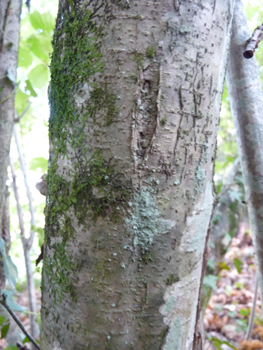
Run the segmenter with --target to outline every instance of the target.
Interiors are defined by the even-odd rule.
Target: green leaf
[[[29,79],[28,79],[24,82],[26,83],[25,90],[25,91],[29,91],[32,97],[37,97],[38,95],[33,88],[31,83]]]
[[[213,345],[219,350],[222,350],[221,345],[225,344],[226,345],[230,347],[232,349],[237,350],[237,348],[232,345],[228,342],[227,341],[223,341],[217,338],[212,338]]]
[[[46,172],[48,165],[48,160],[42,157],[35,157],[37,158],[33,158],[30,162],[30,170],[38,170],[36,169],[41,168],[41,170],[43,173]]]
[[[31,342],[30,341],[28,337],[27,337],[25,337],[22,342],[23,344]]]
[[[215,268],[215,264],[213,260],[212,259],[208,259],[207,266],[210,270],[214,270]]]
[[[43,246],[44,240],[44,232],[43,228],[39,227],[35,229],[35,232],[39,233],[38,234],[38,244],[41,249],[42,244]]]
[[[29,102],[29,96],[23,92],[22,91],[20,88],[17,88],[16,91],[15,104],[17,111],[18,114],[22,113],[25,109],[27,106]]]
[[[0,315],[0,326],[4,323],[5,319],[6,318],[2,315]]]
[[[4,325],[1,329],[1,339],[5,338],[8,332],[10,324],[8,324]]]
[[[4,266],[4,270],[6,278],[8,281],[11,287],[11,288],[15,290],[15,285],[18,278],[18,273],[16,265],[14,264],[9,255],[6,255],[5,248],[5,243],[3,239],[1,237],[0,240],[0,252],[2,256]]]
[[[33,60],[33,58],[31,53],[27,45],[25,45],[21,44],[19,48],[19,52],[18,65],[20,67],[27,67],[31,65]]]
[[[6,277],[11,287],[15,289],[15,285],[18,278],[18,271],[16,266],[13,262],[10,256],[8,255],[7,255],[5,260],[4,261],[4,269]]]
[[[8,347],[3,350],[17,350],[17,346],[11,345],[8,346]]]
[[[228,193],[232,202],[237,201],[237,202],[241,202],[241,200],[243,196],[243,194],[239,191],[229,190]]]
[[[240,275],[242,267],[243,263],[237,258],[234,258],[233,263],[237,270]]]
[[[54,17],[48,12],[41,14],[37,11],[32,12],[29,17],[30,18],[30,22],[33,28],[37,30],[37,29],[41,29],[49,33],[54,30],[55,22],[55,17]]]
[[[249,310],[251,309],[240,309],[240,311],[239,311],[242,316],[245,317],[249,315],[251,311]]]
[[[217,287],[216,283],[218,279],[218,277],[210,274],[211,275],[206,275],[204,278],[203,284],[206,286],[207,286],[215,290],[217,289]]]
[[[29,44],[30,49],[36,57],[40,58],[40,59],[44,60],[44,63],[48,64],[50,60],[49,56],[52,51],[52,47],[50,39],[50,36],[48,36],[44,33],[43,33],[36,35],[32,35],[31,37],[27,39],[27,43]]]
[[[217,266],[221,269],[219,270],[230,270],[229,266],[225,263],[227,262],[221,262],[217,264],[219,265]]]
[[[24,312],[28,309],[25,307],[23,307],[18,304],[17,303],[13,301],[13,292],[9,290],[6,290],[2,289],[1,292],[1,294],[5,294],[6,296],[6,301],[8,305],[11,309],[11,310],[19,312]]]
[[[32,69],[28,75],[28,77],[30,80],[33,86],[37,88],[41,88],[45,86],[48,82],[48,77],[49,77],[48,73],[48,69],[46,65],[42,64],[39,64]]]

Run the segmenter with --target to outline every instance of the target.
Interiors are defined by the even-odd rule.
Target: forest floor
[[[253,341],[247,342],[243,342],[247,329],[248,321],[253,302],[255,290],[255,273],[256,269],[251,236],[248,233],[248,227],[246,223],[240,223],[237,235],[232,241],[224,258],[224,266],[219,275],[217,283],[217,289],[213,290],[212,295],[204,315],[204,329],[206,338],[204,348],[204,350],[227,350],[231,349],[246,350],[263,350],[263,315],[261,309],[261,302],[259,296],[257,297],[255,318],[252,336]],[[19,305],[28,307],[28,299],[26,290],[17,294],[16,301]],[[25,327],[29,332],[29,315],[26,313],[16,313]],[[40,311],[41,299],[41,293],[39,287],[36,292],[38,311]],[[3,338],[0,342],[0,350],[5,348],[7,344]],[[234,264],[234,259],[238,259],[242,264],[236,268]]]
[[[259,293],[257,297],[254,324],[252,334],[252,339],[248,342],[244,341],[248,326],[248,322],[250,313],[253,303],[255,291],[256,271],[254,252],[251,236],[248,232],[248,225],[245,223],[240,223],[236,237],[234,237],[224,258],[224,265],[227,269],[222,269],[219,275],[217,283],[217,289],[213,292],[204,316],[204,326],[206,338],[205,345],[205,350],[215,350],[219,349],[226,350],[230,349],[247,350],[263,350],[263,315],[261,309],[261,303]],[[234,264],[235,260],[243,263],[236,268]]]

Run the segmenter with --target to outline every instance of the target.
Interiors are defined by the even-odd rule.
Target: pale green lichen
[[[152,244],[155,236],[159,234],[165,234],[175,226],[175,222],[171,220],[166,220],[161,218],[161,215],[157,206],[154,192],[152,189],[144,187],[136,194],[135,199],[133,205],[133,210],[129,218],[126,219],[126,223],[133,235],[133,244],[136,246],[146,247]]]
[[[177,304],[177,301],[176,300],[172,295],[167,301],[165,304],[164,312],[166,313],[170,313],[171,312],[176,308]]]
[[[182,329],[182,321],[180,316],[174,320],[174,321],[172,325],[169,329],[166,339],[165,346],[164,344],[163,350],[180,350],[182,349],[181,345]]]
[[[184,25],[182,25],[179,30],[180,34],[184,34],[192,32],[190,31],[192,30],[188,27]]]
[[[206,177],[206,173],[205,169],[201,168],[200,164],[199,163],[195,171],[195,193],[201,193],[203,191],[203,187],[204,181]]]
[[[155,196],[148,190],[145,188],[140,191],[140,193],[136,194],[134,203],[133,207],[133,211],[130,219],[126,219],[126,223],[130,226],[131,231],[133,232],[134,238],[133,242],[135,246],[138,245],[144,246],[150,245],[153,241],[154,237],[158,234],[157,225],[160,214],[156,204]]]

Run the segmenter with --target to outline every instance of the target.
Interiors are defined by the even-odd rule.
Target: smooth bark
[[[16,83],[16,73],[18,57],[18,52],[20,29],[20,17],[22,1],[18,0],[1,0],[0,5],[0,217],[1,219],[4,205],[6,186],[8,160],[12,131],[14,120],[14,103]],[[0,219],[0,233],[2,224]]]
[[[38,336],[38,326],[35,321],[36,314],[37,312],[35,291],[34,276],[31,259],[30,258],[30,248],[28,242],[30,241],[30,237],[26,239],[26,233],[24,223],[23,212],[22,207],[20,201],[19,191],[16,182],[16,175],[14,165],[12,160],[10,157],[10,164],[12,179],[13,180],[12,185],[14,195],[16,202],[18,218],[22,244],[23,248],[23,252],[25,263],[27,283],[28,297],[29,302],[30,318],[30,326],[31,336],[36,339]],[[30,349],[35,350],[34,344]]]
[[[251,229],[256,257],[258,272],[258,279],[262,299],[263,295],[263,211],[262,207],[263,187],[263,154],[262,150],[263,132],[263,120],[262,116],[263,106],[263,101],[262,86],[260,81],[259,72],[255,57],[248,59],[243,58],[243,52],[249,39],[251,34],[247,25],[247,21],[244,7],[241,1],[236,1],[233,23],[233,31],[231,39],[231,43],[230,56],[227,73],[227,84],[229,92],[231,110],[234,120],[241,164],[242,168]]]
[[[43,284],[41,348],[47,350],[119,349],[184,350],[199,346],[194,340],[197,322],[204,251],[213,203],[213,169],[217,128],[229,40],[233,1],[185,1],[181,3],[168,0],[156,1],[99,1],[60,2],[54,40],[54,50],[51,67],[50,101],[51,105],[50,128],[50,161],[48,176]]]

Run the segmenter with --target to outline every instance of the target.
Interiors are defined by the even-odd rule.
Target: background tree
[[[262,225],[261,201],[263,192],[263,183],[262,154],[261,150],[263,125],[261,112],[263,107],[263,102],[262,85],[260,80],[256,58],[238,60],[245,50],[247,42],[251,35],[246,24],[246,17],[244,7],[241,1],[237,0],[235,7],[235,14],[233,24],[233,34],[231,40],[231,46],[229,63],[227,73],[227,82],[230,95],[230,101],[231,109],[235,124],[240,155],[244,178],[244,182],[246,191],[246,197],[248,204],[248,210],[250,218],[250,224],[253,236],[255,251],[257,259],[257,271],[261,293],[261,298],[263,295],[263,263],[262,265],[263,253],[262,236],[263,232]],[[242,22],[242,30],[239,29]]]
[[[132,2],[124,1],[74,3],[70,1],[60,1],[53,44],[54,50],[51,66],[50,101],[51,105],[50,128],[50,166],[48,176],[43,284],[42,324],[41,347],[45,349],[123,349],[189,349],[193,347],[204,254],[207,232],[213,205],[213,167],[218,120],[232,16],[232,1],[225,3],[206,1],[201,3],[158,1],[153,4],[145,1]]]
[[[14,103],[16,88],[16,71],[18,59],[18,52],[20,28],[21,1],[9,1],[5,0],[1,2],[0,11],[0,219],[5,215],[3,214],[6,200],[8,196],[6,196],[6,191],[7,169],[9,158],[10,143],[15,115]],[[2,219],[0,221],[0,233],[2,230]]]
[[[47,46],[47,51],[51,52],[50,35],[54,25],[54,18],[48,14],[33,13],[28,16],[32,25],[31,29],[40,31],[25,39],[23,30],[19,46],[20,22],[20,14],[24,19],[25,13],[21,14],[22,1],[7,1],[0,5],[0,22],[2,26],[0,40],[1,45],[0,48],[1,82],[0,89],[1,126],[0,137],[1,140],[0,149],[1,172],[0,193],[4,193],[6,199],[6,203],[2,202],[3,198],[0,195],[0,213],[2,212],[2,219],[0,225],[2,229],[2,237],[6,243],[6,247],[9,251],[10,245],[8,211],[9,204],[6,192],[7,168],[10,145],[10,140],[14,122],[20,122],[26,113],[32,117],[30,110],[30,106],[32,103],[32,98],[38,96],[34,88],[40,88],[47,83],[48,77],[48,64],[49,56],[45,51]],[[31,267],[30,250],[33,243],[36,226],[36,221],[34,217],[34,209],[32,199],[25,168],[21,146],[19,142],[17,127],[14,132],[20,160],[21,161],[28,195],[31,217],[31,223],[25,229],[22,212],[22,204],[17,199],[17,205],[19,209],[19,228],[22,239],[26,262],[27,280],[29,295],[29,304],[31,327],[31,333],[34,338],[38,336],[37,326],[35,322],[36,312],[34,282],[33,272]],[[4,288],[5,282],[4,272],[14,291],[17,274],[16,269],[12,264],[10,257],[5,257],[1,240],[1,253],[2,257],[1,266],[1,283],[1,287]],[[38,65],[29,71],[27,79],[23,71],[27,67],[31,66],[33,61],[34,56],[40,61]],[[17,63],[20,68],[18,86],[17,90],[16,73]],[[16,333],[15,338],[21,340],[16,328],[12,333]],[[40,36],[42,40],[41,53],[38,45]],[[15,182],[14,166],[13,168],[13,185]],[[30,238],[26,235],[26,231],[30,231]],[[24,118],[22,126],[27,123]],[[30,31],[29,25],[27,31],[27,36]],[[12,225],[13,230],[15,225],[13,220]],[[9,330],[8,336],[9,340],[11,339]],[[17,187],[15,193],[18,197]],[[18,58],[18,46],[19,48],[19,61]],[[39,22],[41,22],[41,28],[39,28]],[[46,43],[42,42],[46,37]],[[12,340],[10,344],[15,344]],[[14,309],[18,310],[17,305]],[[10,299],[8,301],[12,303]]]

